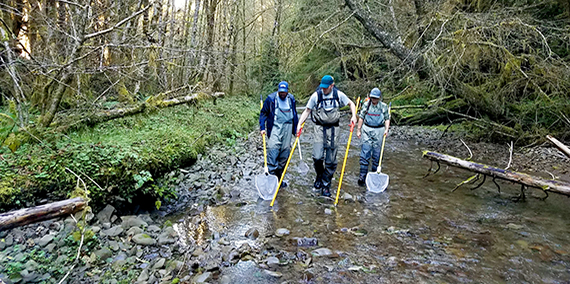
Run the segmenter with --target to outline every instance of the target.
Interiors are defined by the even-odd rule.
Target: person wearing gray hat
[[[351,123],[357,124],[356,105],[341,91],[334,86],[334,78],[329,75],[324,75],[318,89],[311,96],[304,111],[301,116],[296,129],[300,129],[303,124],[310,114],[314,123],[313,158],[316,177],[314,185],[315,189],[320,189],[323,196],[331,196],[330,189],[332,178],[337,166],[337,160],[339,129],[340,115],[339,108],[349,104],[352,114]]]
[[[369,94],[369,98],[364,103],[359,114],[359,118],[357,129],[357,135],[361,140],[360,167],[360,173],[358,183],[361,187],[365,185],[366,176],[368,172],[370,158],[372,160],[372,172],[376,171],[378,166],[382,140],[383,136],[387,135],[390,125],[390,116],[388,107],[385,103],[381,102],[382,94],[378,88],[373,88]]]

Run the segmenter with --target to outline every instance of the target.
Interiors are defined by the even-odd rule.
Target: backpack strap
[[[321,88],[320,87],[317,91],[318,99],[316,109],[319,109],[324,100],[323,96],[323,92]]]
[[[371,101],[370,97],[368,97],[368,103],[366,111],[366,115],[368,115],[369,109],[370,109]]]
[[[337,105],[337,107],[341,108],[340,107],[340,100],[338,95],[338,91],[335,86],[333,89],[333,100],[336,101]]]
[[[321,105],[324,101],[324,94],[322,90],[322,88],[318,88],[317,91],[318,99],[316,107],[316,109],[319,109]],[[340,107],[340,100],[338,95],[338,91],[335,86],[335,88],[333,88],[333,96],[332,100],[336,102],[336,106],[337,108]],[[332,99],[328,99],[326,100],[330,100]]]

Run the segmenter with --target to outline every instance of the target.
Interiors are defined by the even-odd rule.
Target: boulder
[[[139,217],[137,216],[124,216],[122,217],[121,218],[122,222],[121,225],[123,228],[140,227],[148,227],[148,223],[144,221]]]
[[[102,232],[100,233],[105,236],[114,237],[119,235],[123,232],[123,228],[120,226],[116,226],[109,229],[100,231]]]
[[[104,261],[112,256],[112,252],[110,249],[106,248],[101,248],[103,249],[97,250],[94,252],[96,256],[100,259]]]
[[[115,209],[113,206],[109,205],[106,206],[106,207],[97,214],[97,220],[98,220],[100,224],[102,224],[110,222],[112,214],[114,213]]]
[[[44,247],[52,241],[56,235],[57,234],[49,234],[44,236],[40,239],[36,241],[38,242],[35,242],[42,247]]]
[[[132,239],[136,244],[149,246],[150,245],[154,245],[156,244],[156,240],[149,236],[150,235],[140,233],[142,234],[140,234],[134,235]]]

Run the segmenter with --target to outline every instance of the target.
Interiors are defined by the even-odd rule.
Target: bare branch
[[[98,32],[85,35],[83,39],[86,40],[106,34],[112,31],[118,27],[124,24],[133,18],[141,14],[150,8],[153,4],[154,3],[152,3],[147,6],[141,10],[138,11],[129,16],[130,17],[125,18],[114,25],[114,26],[104,30]]]

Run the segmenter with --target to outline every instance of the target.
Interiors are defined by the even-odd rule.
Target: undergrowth
[[[30,206],[39,199],[47,198],[55,200],[69,197],[77,182],[76,173],[87,185],[93,205],[102,204],[114,196],[130,202],[137,196],[146,195],[158,199],[174,197],[170,189],[160,187],[153,183],[153,176],[191,162],[199,154],[207,150],[208,145],[218,142],[233,143],[237,137],[246,135],[257,121],[259,103],[253,100],[235,97],[228,97],[215,101],[204,101],[192,106],[182,105],[145,113],[101,123],[93,127],[79,129],[66,134],[59,133],[45,134],[39,137],[40,142],[22,144],[13,154],[8,147],[0,147],[0,211],[17,207]]]

